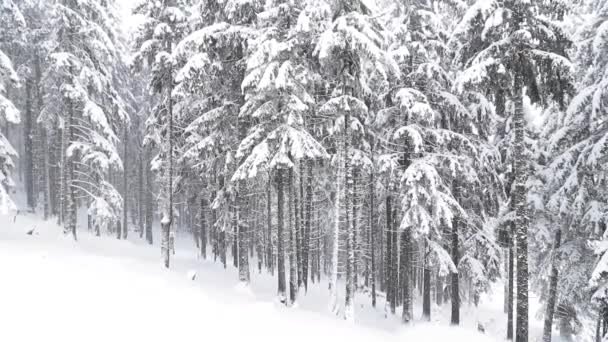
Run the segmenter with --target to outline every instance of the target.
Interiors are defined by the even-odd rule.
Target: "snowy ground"
[[[147,246],[134,236],[128,241],[118,241],[110,237],[98,238],[81,231],[77,243],[63,237],[60,228],[53,223],[20,214],[13,223],[14,216],[0,216],[0,330],[0,341],[181,341],[200,341],[205,339],[233,341],[238,339],[258,341],[323,341],[333,338],[351,342],[364,341],[452,341],[485,342],[503,340],[505,316],[502,312],[502,291],[496,290],[494,296],[483,299],[479,308],[463,307],[463,328],[449,328],[449,307],[434,307],[432,323],[416,323],[408,328],[401,325],[398,317],[386,317],[382,303],[375,309],[371,307],[369,297],[362,294],[357,296],[356,325],[350,324],[331,315],[327,309],[328,297],[326,284],[312,285],[307,294],[301,293],[298,308],[286,308],[275,300],[276,278],[252,272],[252,283],[249,289],[239,288],[235,269],[224,270],[219,264],[198,259],[191,238],[179,235],[171,271],[161,269],[158,247]],[[533,322],[531,326],[531,342],[540,336],[540,323]],[[486,335],[476,332],[477,321],[486,325]],[[198,274],[193,282],[188,276],[194,271]],[[27,235],[26,231],[35,227],[35,235]]]

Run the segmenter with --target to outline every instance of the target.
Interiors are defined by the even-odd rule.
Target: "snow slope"
[[[476,320],[464,310],[465,328],[450,328],[441,310],[436,314],[438,321],[403,328],[397,316],[386,319],[382,305],[375,309],[369,305],[369,298],[359,294],[357,304],[357,323],[352,325],[327,313],[327,284],[312,285],[308,294],[301,293],[298,308],[287,308],[275,301],[276,279],[253,271],[251,288],[239,288],[235,269],[226,270],[211,261],[197,260],[192,241],[181,236],[170,272],[160,268],[158,248],[145,245],[134,236],[132,241],[117,241],[110,237],[98,238],[81,231],[78,243],[63,237],[60,228],[53,223],[22,215],[0,217],[0,341],[181,341],[221,340],[276,341],[323,341],[336,338],[350,342],[367,341],[456,341],[479,342],[498,341],[475,331]],[[37,228],[32,236],[25,233],[33,227]],[[195,281],[190,279],[195,271]]]

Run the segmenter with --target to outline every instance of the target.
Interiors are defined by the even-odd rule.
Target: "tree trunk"
[[[127,239],[128,233],[128,165],[129,167],[128,158],[128,126],[125,122],[124,126],[123,145],[124,145],[123,156],[123,214],[122,235],[122,239]],[[119,234],[118,239],[121,238]]]
[[[142,152],[143,147],[141,147],[138,152],[138,173],[137,171],[138,177],[138,205],[137,207],[138,211],[138,215],[139,237],[142,238],[144,237],[145,225],[145,217],[144,212],[145,204],[144,206],[145,198],[144,192],[145,192],[143,180],[144,176],[144,172],[143,151]]]
[[[288,192],[289,200],[288,204],[289,208],[288,226],[289,232],[289,278],[290,276],[289,287],[290,303],[293,305],[296,301],[298,285],[297,272],[297,265],[298,261],[297,258],[297,223],[294,225],[294,212],[297,212],[294,199],[295,193],[294,194],[293,168],[290,168],[288,174]]]
[[[516,227],[517,253],[517,301],[516,334],[516,342],[528,342],[528,266],[527,235],[528,231],[527,226],[528,222],[527,218],[526,183],[527,179],[526,172],[526,158],[524,154],[524,138],[525,140],[524,127],[525,123],[523,109],[523,90],[517,87],[513,122],[515,138],[513,155],[514,161],[515,189]]]
[[[399,267],[398,272],[399,276],[398,288],[397,292],[398,296],[397,301],[398,305],[403,304],[403,299],[405,287],[404,286],[408,279],[406,267],[407,263],[407,255],[406,257],[407,249],[405,246],[406,242],[406,237],[405,230],[402,230],[398,235],[399,242],[398,267]],[[408,307],[403,306],[404,311]],[[394,226],[397,226],[396,222]]]
[[[266,252],[267,266],[271,273],[271,275],[274,275],[273,239],[272,222],[272,195],[271,176],[269,175],[267,187],[266,207],[267,211],[267,229],[266,248]]]
[[[544,323],[543,336],[543,342],[551,342],[552,337],[552,333],[553,321],[557,296],[558,273],[557,264],[557,254],[560,247],[561,241],[561,229],[557,229],[555,236],[555,240],[553,248],[552,262],[552,266],[549,289],[549,295],[548,300],[546,306],[546,311]]]
[[[250,281],[249,256],[247,252],[248,246],[248,227],[247,223],[242,220],[240,216],[242,209],[240,206],[239,194],[241,187],[237,183],[237,195],[234,200],[235,208],[235,215],[236,227],[238,234],[238,251],[239,261],[238,265],[239,275],[239,281],[244,284],[248,285]]]
[[[225,270],[227,267],[227,245],[226,232],[224,228],[222,228],[219,235],[219,246],[220,260]],[[220,173],[219,178],[219,189],[223,189],[225,184],[225,175]]]
[[[217,225],[217,209],[211,207],[211,222],[212,242],[212,252],[214,256],[214,262],[216,262],[218,257],[220,254],[220,235],[219,228]],[[213,188],[211,196],[211,203],[213,203],[217,196],[217,190],[219,187],[217,176],[217,162],[213,162]]]
[[[207,207],[207,201],[204,195],[200,195],[200,210],[199,214],[200,226],[199,236],[200,240],[200,251],[202,259],[206,259],[207,253],[207,247],[208,243],[207,238],[207,225],[205,212]]]
[[[235,198],[231,200],[231,209],[233,218],[232,227],[233,232],[232,233],[232,248],[233,266],[238,269],[239,267],[239,242],[240,244],[239,237],[240,239],[239,233],[239,229],[237,221],[237,206],[236,202],[237,200],[235,195]]]
[[[429,254],[427,243],[425,240],[424,260],[423,271],[423,310],[422,319],[425,321],[431,321],[431,271],[428,262],[428,252]]]
[[[386,270],[386,300],[390,306],[390,310],[394,315],[395,311],[396,304],[393,299],[393,273],[394,271],[392,255],[393,247],[393,236],[392,232],[393,228],[392,225],[393,221],[392,216],[392,195],[389,193],[386,198],[386,202],[385,206],[386,214],[386,260],[385,264]]]
[[[391,224],[391,232],[392,236],[391,238],[392,242],[391,259],[395,265],[392,266],[391,279],[391,313],[396,314],[396,308],[399,304],[399,295],[400,291],[399,282],[399,270],[398,265],[399,255],[398,251],[399,243],[398,227],[397,216],[397,207],[394,202],[392,207]]]
[[[52,201],[50,169],[49,156],[50,152],[49,145],[49,140],[46,128],[41,128],[42,139],[43,157],[43,163],[42,170],[43,168],[44,190],[44,219],[47,220],[49,219],[53,211],[51,200]]]
[[[77,208],[75,188],[74,179],[75,181],[75,161],[77,158],[77,152],[75,151],[71,156],[67,156],[67,152],[64,152],[67,165],[65,169],[66,174],[65,179],[65,187],[67,199],[66,217],[64,224],[64,233],[71,234],[74,240],[77,240],[76,232],[77,216]],[[65,128],[67,131],[65,145],[67,148],[74,140],[74,131],[75,117],[73,105],[70,99],[68,101],[68,112],[69,118],[67,122],[67,127]]]
[[[509,275],[509,251],[507,247],[503,252],[504,268],[504,277],[506,280],[503,287],[504,287],[503,311],[506,315],[508,313],[509,303],[509,283],[508,279]]]
[[[51,213],[57,217],[58,221],[62,214],[62,193],[61,191],[63,172],[59,166],[65,165],[63,162],[62,142],[63,138],[63,129],[59,129],[56,131],[48,131],[51,133],[49,141],[52,159],[56,162],[51,167]]]
[[[258,273],[261,274],[265,263],[265,254],[266,232],[263,222],[263,214],[261,200],[257,195],[254,201],[254,210],[253,208],[255,218],[254,219],[254,228],[250,230],[255,235],[256,247],[256,252],[258,260]]]
[[[330,310],[337,315],[339,311],[337,284],[339,268],[338,269],[339,253],[340,221],[341,198],[342,176],[342,171],[343,171],[341,154],[338,154],[338,169],[336,173],[336,189],[334,203],[334,220],[331,263],[331,273],[329,282],[330,296]]]
[[[402,322],[406,324],[412,321],[412,311],[413,303],[411,286],[412,282],[410,278],[411,272],[411,232],[410,228],[406,228],[402,233],[402,259],[401,261],[403,265],[403,277],[401,280],[401,284],[403,300],[402,315]]]
[[[308,283],[309,269],[311,228],[312,208],[313,195],[312,184],[313,175],[312,173],[313,163],[312,159],[306,162],[307,166],[306,189],[306,204],[304,236],[303,249],[303,258],[302,263],[303,267],[302,274],[305,291],[307,291]]]
[[[316,258],[317,276],[317,283],[320,283],[321,277],[321,254],[322,242],[324,243],[326,241],[325,234],[322,237],[321,233],[320,224],[319,212],[317,210],[316,215],[316,222],[315,220],[317,246],[316,251],[315,260]],[[325,260],[329,259],[328,258],[324,258],[324,264],[326,263]],[[326,269],[323,270],[326,271]]]
[[[353,197],[353,179],[348,154],[345,160],[345,183],[346,187],[345,196],[345,226],[347,230],[346,251],[346,274],[345,307],[344,318],[349,321],[354,322],[355,276],[355,235],[356,225],[354,204]],[[348,146],[346,145],[345,151],[348,151]],[[351,216],[351,209],[353,215]]]
[[[602,311],[601,307],[598,311],[598,317],[596,321],[596,327],[595,338],[595,342],[601,342],[602,338],[601,330],[602,322]]]
[[[145,234],[146,240],[151,246],[153,243],[153,235],[152,231],[153,215],[153,209],[152,186],[152,172],[150,166],[149,150],[146,147],[145,168],[145,176],[146,180],[145,195]]]
[[[285,263],[284,238],[284,231],[283,227],[284,221],[284,196],[283,187],[284,169],[278,168],[276,173],[277,189],[277,251],[278,285],[278,297],[281,302],[286,304],[286,286]]]
[[[460,311],[459,278],[459,273],[454,271],[451,275],[451,325],[459,325],[460,321]],[[457,268],[458,266],[460,258],[459,251],[459,228],[460,218],[457,216],[452,219],[451,244],[451,253],[452,261]],[[459,184],[455,181],[453,194],[456,201],[460,200],[460,191]]]
[[[303,239],[304,241],[303,232],[303,209],[304,204],[303,189],[303,167],[301,161],[298,168],[300,172],[297,181],[294,175],[294,188],[298,183],[299,187],[294,190],[294,203],[295,225],[296,258],[297,274],[297,285],[299,289],[303,284],[302,276],[303,268],[302,258],[303,252]]]
[[[375,309],[376,303],[376,274],[375,251],[375,235],[376,231],[375,227],[377,218],[376,219],[375,196],[375,173],[373,169],[370,174],[370,214],[369,235],[370,257],[371,268],[370,281],[371,287],[372,305]],[[373,150],[372,152],[372,165],[373,163]]]
[[[165,157],[168,158],[168,165],[166,166],[167,182],[165,189],[165,203],[163,207],[163,214],[161,220],[161,228],[162,232],[161,245],[161,249],[162,261],[165,268],[169,268],[170,264],[170,249],[169,243],[171,231],[171,227],[173,220],[173,162],[173,110],[172,95],[173,87],[173,77],[171,67],[168,68],[166,84],[167,82],[166,102],[168,119],[167,135],[165,144],[167,147],[165,153],[166,153]],[[171,53],[172,47],[171,42],[167,41],[166,43],[168,52]]]
[[[41,136],[40,138],[41,142],[42,162],[41,168],[43,175],[42,179],[43,183],[44,213],[44,219],[48,220],[53,212],[52,195],[51,188],[50,155],[51,151],[49,144],[50,137],[45,126],[40,124],[39,127]],[[39,117],[43,109],[43,95],[41,81],[42,83],[42,72],[40,62],[40,57],[36,53],[34,64],[34,76],[36,99],[36,110],[35,112]]]
[[[509,244],[508,279],[508,301],[507,324],[507,340],[513,340],[513,331],[514,299],[514,240],[513,233],[514,229],[514,225],[512,222],[511,227],[511,233],[509,239]]]
[[[32,211],[36,208],[36,200],[34,190],[34,179],[33,146],[33,129],[32,96],[33,98],[32,89],[32,80],[28,77],[25,82],[25,87],[26,95],[23,132],[24,156],[24,179],[27,204],[28,209]]]
[[[359,247],[360,241],[358,236],[359,232],[358,224],[360,220],[359,216],[360,212],[358,209],[359,204],[357,201],[359,171],[353,168],[351,179],[352,179],[350,188],[351,198],[352,218],[351,216],[352,226],[352,243],[351,247],[353,256],[352,257],[352,263],[353,295],[357,291],[359,284],[359,277],[358,279],[359,271]]]
[[[59,204],[57,219],[57,225],[63,225],[65,220],[68,198],[66,189],[67,189],[68,162],[66,157],[67,143],[67,126],[60,129],[59,135],[60,145],[59,152],[60,166],[56,168],[59,175],[59,190],[57,196],[57,201]]]

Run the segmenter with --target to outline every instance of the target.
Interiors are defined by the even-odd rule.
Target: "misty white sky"
[[[141,0],[117,0],[116,2],[118,6],[122,9],[123,21],[123,28],[126,32],[130,34],[136,28],[140,21],[135,17],[131,14],[132,8]]]

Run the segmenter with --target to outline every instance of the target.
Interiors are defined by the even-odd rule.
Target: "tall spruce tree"
[[[478,1],[468,11],[454,33],[454,39],[461,41],[456,57],[465,67],[458,81],[463,86],[485,85],[500,89],[513,106],[511,120],[512,139],[513,187],[511,191],[511,200],[516,213],[514,217],[517,266],[517,311],[515,341],[524,342],[529,339],[528,324],[528,225],[529,221],[526,196],[528,169],[525,154],[525,130],[524,101],[527,97],[534,103],[545,104],[562,96],[567,89],[572,78],[572,66],[566,55],[565,49],[570,45],[563,32],[542,14],[544,9],[540,4],[521,0],[510,0],[506,1]]]
[[[169,268],[170,264],[170,242],[171,228],[174,221],[175,163],[175,148],[174,101],[173,94],[176,72],[172,55],[174,48],[187,29],[184,2],[180,0],[171,0],[157,1],[150,0],[141,2],[133,11],[147,18],[137,32],[135,47],[138,50],[133,59],[133,66],[140,70],[146,62],[151,70],[150,91],[159,95],[160,99],[148,124],[152,140],[159,146],[160,151],[151,165],[155,170],[162,172],[161,221],[161,256],[164,267]]]

